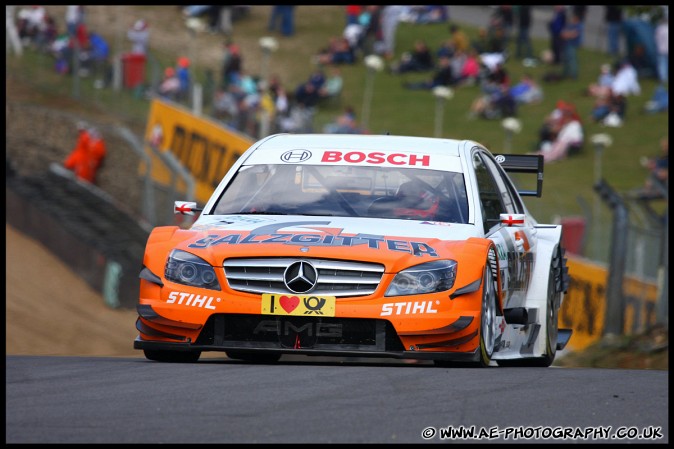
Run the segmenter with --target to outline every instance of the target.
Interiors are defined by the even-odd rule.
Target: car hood
[[[344,259],[382,263],[389,269],[395,269],[402,265],[413,265],[440,258],[452,257],[451,245],[473,237],[480,237],[479,232],[474,225],[408,220],[318,216],[233,215],[201,216],[188,231],[180,231],[186,238],[176,247],[197,254],[215,266],[221,266],[224,259],[236,257],[291,257]]]

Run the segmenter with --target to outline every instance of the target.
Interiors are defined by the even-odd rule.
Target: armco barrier
[[[559,314],[559,327],[573,329],[573,334],[567,346],[570,350],[581,350],[603,338],[605,324],[608,269],[606,265],[594,262],[584,258],[567,254],[570,279],[569,287]],[[656,323],[655,311],[657,299],[657,286],[654,282],[642,279],[629,275],[625,275],[622,288],[625,302],[625,322],[623,333],[627,335],[640,332]]]
[[[13,172],[8,161],[6,183],[6,220],[9,225],[40,242],[74,271],[95,290],[101,292],[107,305],[113,308],[135,309],[138,300],[139,284],[138,274],[141,268],[144,248],[149,233],[136,220],[120,210],[109,196],[95,187],[74,179],[68,172],[62,172],[54,168],[42,175],[28,177],[20,176]]]

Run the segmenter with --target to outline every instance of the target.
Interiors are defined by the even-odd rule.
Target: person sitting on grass
[[[456,80],[453,75],[450,58],[444,56],[439,58],[439,65],[433,77],[427,80],[416,82],[407,82],[403,83],[403,87],[414,90],[429,90],[439,86],[449,86],[455,84]]]
[[[355,61],[355,56],[353,48],[352,49],[347,38],[343,37],[334,37],[330,39],[328,47],[319,51],[314,60],[319,65],[342,64],[353,64]]]
[[[668,137],[666,136],[660,139],[661,156],[649,158],[643,156],[640,160],[640,165],[649,170],[649,175],[646,180],[643,188],[636,189],[630,192],[630,196],[640,199],[664,199],[668,186]]]
[[[347,106],[342,114],[336,118],[335,122],[327,124],[324,128],[324,133],[329,134],[363,134],[362,130],[357,126],[355,112],[351,106]]]
[[[521,81],[510,88],[510,93],[517,104],[524,104],[539,103],[543,98],[543,92],[540,86],[538,85],[530,74],[523,74]]]
[[[584,140],[584,134],[582,125],[577,115],[572,108],[560,108],[558,117],[552,124],[552,133],[554,136],[554,140],[544,142],[535,154],[542,154],[546,163],[561,160],[565,158],[571,153],[579,151],[583,144]]]
[[[409,72],[421,72],[433,70],[434,65],[433,56],[430,49],[424,40],[419,39],[414,42],[414,47],[411,52],[406,52],[402,55],[400,63],[392,64],[391,71],[393,73],[399,74]]]
[[[590,96],[595,97],[593,98],[603,97],[609,94],[611,90],[611,87],[615,77],[610,64],[602,64],[600,68],[600,73],[598,77],[596,82],[589,85],[585,93]]]

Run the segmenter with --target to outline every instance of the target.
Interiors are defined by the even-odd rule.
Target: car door
[[[504,294],[503,303],[505,308],[520,307],[524,305],[533,265],[536,237],[532,221],[525,213],[526,211],[510,180],[491,155],[482,149],[477,148],[472,152],[472,162],[476,177],[479,202],[482,213],[482,221],[485,237],[494,241],[497,250],[502,287]]]

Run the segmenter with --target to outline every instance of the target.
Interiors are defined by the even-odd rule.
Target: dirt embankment
[[[136,312],[132,310],[115,310],[106,305],[101,295],[90,288],[88,284],[43,246],[6,224],[6,355],[66,355],[89,356],[142,356],[142,352],[133,349],[133,341],[137,334],[135,327]]]

